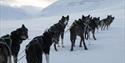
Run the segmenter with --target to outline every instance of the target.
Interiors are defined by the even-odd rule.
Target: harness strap
[[[1,37],[0,39],[4,41],[2,42],[4,42],[10,47],[11,47],[12,41],[12,40],[9,34],[6,35]]]

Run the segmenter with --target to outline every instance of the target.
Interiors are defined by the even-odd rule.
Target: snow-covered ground
[[[113,3],[113,6],[111,3],[109,7],[107,4],[103,4],[101,9],[101,5],[98,9],[94,8],[93,10],[82,11],[74,12],[69,13],[70,17],[70,20],[68,26],[70,26],[74,20],[80,18],[82,14],[86,15],[90,14],[90,15],[98,17],[100,16],[102,20],[104,18],[109,14],[110,14],[116,17],[114,21],[109,29],[109,30],[102,31],[96,32],[96,36],[97,40],[93,40],[91,36],[91,38],[90,40],[86,40],[86,42],[88,49],[87,51],[83,49],[85,48],[79,48],[78,45],[80,40],[79,37],[77,38],[76,43],[76,47],[74,47],[74,51],[72,52],[70,51],[71,41],[70,43],[69,31],[67,32],[65,32],[64,41],[64,48],[59,47],[58,50],[60,51],[56,52],[54,49],[53,45],[51,46],[50,57],[50,63],[125,63],[125,20],[124,22],[125,18],[125,9],[124,7],[125,1],[122,0],[111,0],[109,1]],[[35,37],[35,36],[42,35],[42,33],[52,25],[57,22],[61,17],[63,15],[67,15],[64,13],[63,12],[58,15],[56,14],[57,15],[47,13],[47,16],[40,17],[40,18],[21,20],[15,20],[9,21],[11,20],[5,21],[0,21],[0,36],[7,34],[21,26],[21,24],[25,24],[26,26],[29,30],[29,39],[25,41],[21,44],[21,49],[19,53],[19,57],[17,58],[21,58],[21,57],[26,54],[21,52],[24,51],[25,47],[31,40],[31,39]],[[24,57],[17,63],[26,63],[26,58]],[[114,1],[119,1],[122,2],[117,4],[115,3],[115,6],[113,2]],[[46,63],[44,54],[43,57],[43,63]],[[107,3],[108,0],[104,1],[105,0],[101,0],[105,3]],[[72,0],[76,2],[78,0]],[[88,2],[92,1],[93,0],[89,0]],[[50,9],[46,11],[51,11]],[[107,5],[105,6],[107,7],[103,7],[103,6]],[[93,7],[88,6],[91,8]],[[80,8],[75,7],[78,9]],[[68,29],[69,27],[65,28]],[[64,1],[62,0],[61,0],[59,1]],[[59,10],[62,11],[62,10],[63,9]],[[59,3],[58,5],[60,5]],[[75,11],[77,11],[76,9]]]

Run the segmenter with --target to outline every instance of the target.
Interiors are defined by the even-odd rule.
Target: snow
[[[74,11],[72,11],[70,13],[68,13],[70,15],[70,19],[68,26],[66,29],[68,29],[71,25],[74,20],[77,19],[81,17],[81,15],[85,14],[84,15],[88,15],[89,14],[93,16],[99,17],[100,16],[102,20],[103,18],[105,18],[107,15],[110,14],[112,15],[115,16],[115,19],[114,22],[111,24],[111,27],[109,28],[109,30],[104,30],[104,31],[99,30],[98,32],[96,32],[95,36],[96,35],[97,40],[94,40],[92,39],[92,36],[90,40],[85,40],[87,45],[87,44],[88,50],[86,51],[86,50],[84,50],[83,46],[82,48],[79,48],[79,41],[80,41],[80,38],[78,36],[76,41],[76,47],[74,47],[74,51],[72,52],[70,51],[70,47],[71,47],[70,36],[69,36],[70,34],[69,34],[69,31],[68,32],[65,32],[65,35],[64,35],[64,45],[65,47],[64,48],[58,47],[58,49],[59,51],[57,52],[54,49],[53,45],[51,46],[51,50],[50,50],[50,63],[125,63],[125,20],[124,16],[125,17],[125,8],[124,4],[125,4],[125,1],[122,0],[93,0],[95,2],[95,1],[98,2],[98,4],[100,4],[100,6],[97,6],[97,7],[93,8],[93,10],[89,9],[83,11],[79,11],[79,8],[81,8],[84,5],[88,6],[89,8],[92,8],[93,3],[91,6],[88,6],[88,4],[84,4],[80,6],[79,7],[77,5],[71,6],[68,5],[69,7],[71,7],[70,9],[72,9],[73,7],[76,6],[75,8],[76,8],[74,13]],[[22,53],[22,51],[24,51],[25,47],[32,40],[32,38],[36,37],[36,36],[38,36],[38,35],[42,35],[42,34],[45,30],[48,29],[50,26],[58,22],[58,21],[61,18],[62,15],[66,15],[66,13],[65,12],[63,13],[63,12],[65,9],[63,10],[61,8],[63,8],[63,7],[59,7],[62,3],[59,2],[65,2],[65,1],[69,1],[63,5],[67,5],[69,2],[78,2],[82,0],[79,0],[77,1],[77,0],[60,0],[54,3],[54,4],[52,5],[52,7],[55,7],[55,9],[57,9],[57,11],[56,12],[54,12],[55,10],[53,10],[53,8],[51,8],[51,6],[49,6],[51,9],[48,10],[46,9],[43,12],[46,10],[46,13],[44,14],[44,16],[41,17],[38,17],[38,18],[25,19],[25,20],[13,20],[11,21],[11,20],[6,21],[6,20],[4,21],[2,20],[2,21],[0,21],[0,36],[4,35],[11,32],[12,31],[21,26],[21,24],[25,24],[25,25],[29,29],[29,39],[24,41],[23,43],[21,44],[21,49],[20,48],[19,56],[18,59],[21,58],[24,55],[26,54],[24,52]],[[20,60],[18,63],[26,63],[26,58],[25,57]],[[45,61],[45,56],[43,55],[44,58],[43,58],[43,63],[46,63],[46,61]],[[89,2],[89,3],[92,2],[92,0],[89,0],[87,2]],[[105,4],[101,5],[102,3],[103,2]],[[60,12],[57,12],[58,10],[60,10]],[[108,2],[112,2],[112,4]],[[48,12],[53,11],[51,13]],[[83,0],[83,1],[86,1],[86,0]],[[58,14],[55,13],[57,12]],[[99,3],[100,1],[101,3]],[[59,9],[57,9],[57,8],[59,8]],[[76,9],[78,9],[77,11]]]

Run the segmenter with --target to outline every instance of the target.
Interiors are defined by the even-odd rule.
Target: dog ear
[[[89,15],[86,17],[90,17],[90,13]]]
[[[28,32],[28,30],[25,26],[23,23],[21,28],[23,28],[27,30]]]
[[[22,28],[26,28],[24,24],[22,24]]]
[[[98,17],[98,20],[100,20],[100,17]]]
[[[84,14],[83,16],[82,14],[82,19],[85,18]]]
[[[69,15],[66,16],[69,17]]]
[[[112,17],[113,21],[115,17]]]
[[[78,21],[82,21],[82,19],[78,19]]]

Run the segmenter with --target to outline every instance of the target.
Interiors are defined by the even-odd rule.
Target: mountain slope
[[[26,18],[27,14],[27,12],[26,14],[24,10],[19,8],[13,7],[6,5],[0,5],[0,19],[3,20],[17,19],[19,19]]]
[[[38,7],[30,6],[21,6],[20,8],[24,10],[28,15],[36,17],[40,16],[40,15],[42,8]]]
[[[86,11],[91,11],[97,9],[102,9],[107,7],[116,6],[118,5],[116,4],[122,4],[123,0],[112,0],[114,1],[110,0],[58,0],[58,1],[54,3],[46,8],[41,12],[42,14],[40,15],[45,16],[60,15],[62,15],[74,13]]]

